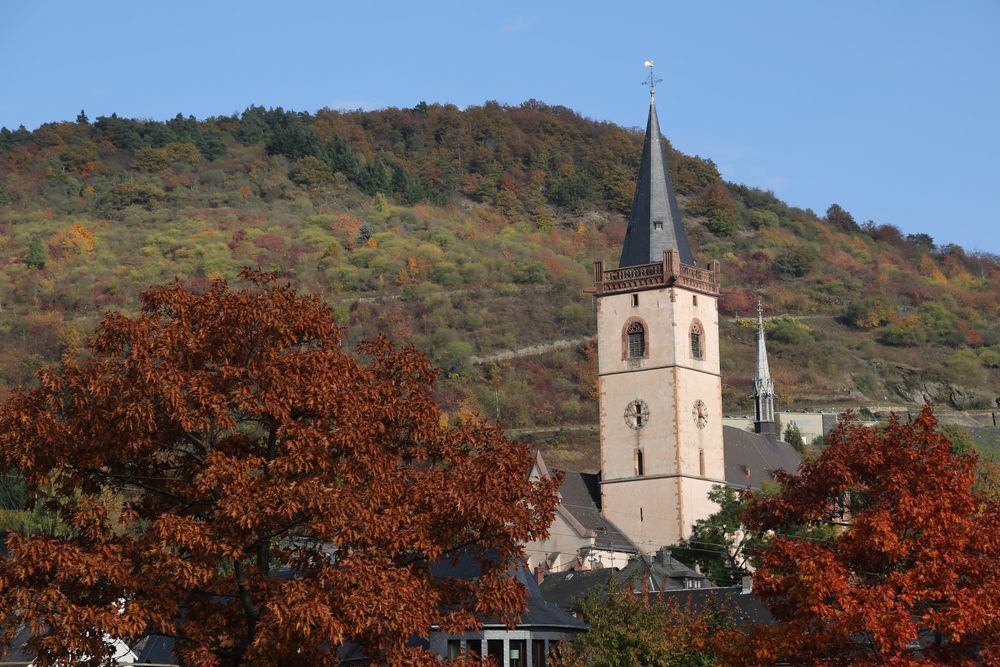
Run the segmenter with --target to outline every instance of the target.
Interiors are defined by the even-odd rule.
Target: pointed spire
[[[770,376],[765,339],[765,334],[762,315],[763,310],[762,303],[758,299],[758,329],[757,336],[758,340],[757,363],[752,396],[754,400],[755,412],[755,432],[767,435],[777,435],[774,412],[774,389],[773,382]]]
[[[619,265],[621,267],[645,264],[662,261],[664,251],[670,249],[677,251],[682,263],[691,265],[695,263],[686,235],[670,177],[655,106],[655,92],[652,85],[656,80],[650,77],[650,105],[643,150],[628,226]]]

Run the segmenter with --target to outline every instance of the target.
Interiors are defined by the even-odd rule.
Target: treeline
[[[411,109],[305,113],[253,106],[240,114],[199,120],[179,115],[165,122],[101,116],[0,133],[0,384],[26,381],[38,366],[80,346],[99,314],[110,308],[133,309],[142,288],[177,277],[203,284],[215,277],[233,278],[241,265],[261,266],[331,301],[341,320],[360,333],[384,331],[426,349],[455,379],[454,402],[463,409],[517,415],[519,425],[539,415],[537,407],[515,397],[550,388],[546,374],[565,377],[544,420],[587,421],[591,409],[585,357],[565,356],[559,369],[525,363],[506,369],[471,369],[468,356],[593,332],[592,308],[586,293],[592,259],[603,258],[610,267],[619,253],[641,151],[641,132],[587,119],[567,108],[530,101],[515,107],[490,102],[469,108],[423,103]],[[939,246],[926,234],[904,234],[891,224],[860,222],[836,203],[822,214],[789,206],[767,190],[724,182],[712,161],[670,151],[670,169],[697,257],[722,260],[725,315],[750,314],[762,296],[769,313],[829,314],[851,328],[849,338],[819,324],[775,328],[776,369],[789,395],[830,393],[854,382],[867,396],[893,391],[855,370],[859,359],[882,357],[933,371],[948,381],[970,380],[984,387],[996,379],[1000,306],[1000,263],[995,256]],[[743,348],[730,342],[722,347],[730,404],[745,403]],[[390,301],[350,303],[358,295]]]

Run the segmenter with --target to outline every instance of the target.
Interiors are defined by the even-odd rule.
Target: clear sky
[[[663,81],[656,90],[662,130],[680,150],[715,160],[726,179],[772,190],[789,203],[822,212],[834,201],[851,211],[857,220],[896,224],[906,232],[928,232],[939,242],[999,253],[1000,137],[1000,3],[996,0],[807,1],[595,2],[591,1],[407,2],[199,1],[148,2],[0,0],[0,126],[34,128],[43,122],[75,118],[77,113],[165,119],[179,112],[200,117],[234,113],[253,103],[292,109],[408,107],[422,100],[466,106],[493,99],[514,105],[531,98],[572,108],[586,116],[627,126],[644,126],[647,100],[642,62],[653,58]]]

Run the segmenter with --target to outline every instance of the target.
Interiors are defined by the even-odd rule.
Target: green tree
[[[713,640],[724,635],[733,626],[731,612],[713,600],[699,610],[670,598],[654,597],[644,593],[635,593],[630,586],[621,584],[609,577],[605,586],[593,591],[578,604],[578,610],[590,626],[590,631],[577,639],[572,647],[562,647],[551,661],[552,667],[706,667],[717,664]]]
[[[800,245],[780,254],[775,258],[774,267],[779,276],[783,279],[793,279],[807,275],[813,268],[818,257],[818,253],[815,248],[807,245]]]
[[[848,324],[857,328],[875,328],[887,325],[896,314],[896,309],[889,301],[882,297],[872,297],[849,302],[845,317]]]
[[[800,454],[804,453],[804,448],[805,446],[804,439],[798,426],[794,423],[789,423],[786,427],[783,434],[783,440],[794,448]]]
[[[31,267],[40,269],[44,268],[49,259],[49,251],[45,242],[40,237],[36,236],[29,241],[28,248],[23,260],[25,264]]]
[[[745,507],[744,495],[739,491],[730,487],[718,485],[712,488],[708,495],[709,500],[718,505],[719,509],[707,518],[696,521],[690,537],[671,549],[672,556],[689,565],[696,565],[715,585],[726,586],[738,583],[751,572],[750,552],[761,542],[759,538],[746,532],[742,527],[741,516]]]

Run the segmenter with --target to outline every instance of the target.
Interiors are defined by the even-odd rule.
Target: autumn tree
[[[10,534],[0,566],[0,617],[5,644],[24,626],[39,664],[110,664],[104,637],[134,639],[151,633],[175,638],[177,653],[186,665],[336,665],[339,644],[356,641],[376,664],[437,664],[428,651],[408,647],[409,638],[426,634],[433,624],[451,633],[475,626],[478,615],[514,620],[524,601],[524,590],[506,571],[521,554],[520,544],[544,536],[555,504],[554,483],[527,481],[531,460],[525,447],[506,440],[497,427],[474,421],[451,425],[430,395],[435,371],[414,348],[395,349],[382,338],[361,343],[358,358],[345,351],[330,312],[317,298],[300,296],[267,275],[244,271],[248,286],[236,290],[220,279],[199,293],[177,283],[147,290],[139,317],[107,313],[84,354],[40,373],[37,389],[16,392],[0,411],[0,469],[21,474],[29,502],[58,516],[68,529],[66,536]],[[462,551],[482,561],[482,575],[474,581],[435,578],[429,566]]]
[[[865,428],[849,419],[830,434],[827,447],[817,461],[805,463],[796,477],[780,474],[780,495],[752,499],[744,518],[750,530],[771,530],[776,534],[762,554],[761,567],[754,573],[754,590],[770,608],[778,624],[753,629],[747,642],[736,644],[727,658],[728,665],[771,665],[779,658],[798,664],[852,665],[995,664],[1000,660],[1000,568],[996,567],[1000,544],[1000,507],[996,501],[977,496],[973,491],[974,458],[954,453],[948,440],[936,431],[936,420],[928,406],[909,424],[894,416],[884,428]],[[790,535],[792,526],[829,524],[840,521],[847,525],[835,536],[827,539],[804,539]]]

